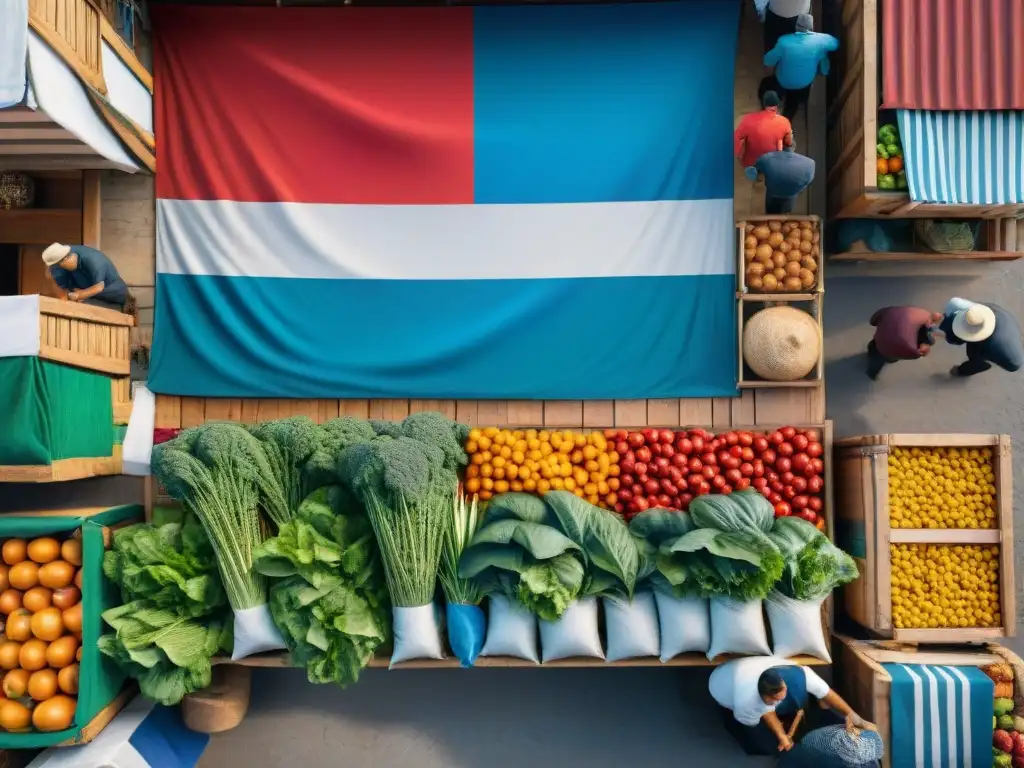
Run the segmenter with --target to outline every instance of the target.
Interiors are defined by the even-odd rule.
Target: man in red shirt
[[[872,380],[876,379],[885,364],[906,360],[918,359],[927,355],[935,341],[934,336],[935,327],[942,321],[942,315],[921,308],[908,306],[895,306],[878,309],[871,318],[869,323],[876,328],[873,340],[868,345],[868,356],[869,360],[867,374]]]
[[[734,134],[734,154],[743,164],[744,168],[756,166],[757,160],[766,153],[779,151],[793,145],[792,128],[790,121],[778,113],[780,98],[775,91],[767,91],[762,99],[762,110],[743,117]]]

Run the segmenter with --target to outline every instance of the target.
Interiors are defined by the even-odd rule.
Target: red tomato
[[[711,479],[711,485],[715,488],[720,488],[726,485],[726,479],[721,475],[716,474]]]
[[[673,497],[679,495],[679,490],[675,484],[668,478],[660,480],[660,486],[663,492],[668,495]]]
[[[690,439],[684,436],[678,439],[676,443],[676,451],[680,454],[688,455],[692,453],[694,448],[693,443]]]
[[[686,492],[679,495],[679,500],[682,505],[687,506],[692,500],[694,496],[690,493]]]
[[[729,469],[738,469],[741,464],[741,459],[734,456],[729,456],[727,461],[724,464],[725,467]]]
[[[719,493],[723,495],[727,495],[732,493],[733,489],[730,485],[726,484],[719,489]]]
[[[670,458],[675,455],[675,447],[671,444],[659,444],[661,454],[663,457]]]
[[[804,477],[800,476],[795,476],[790,482],[790,484],[798,493],[802,493],[807,490],[807,481]]]
[[[754,476],[754,467],[750,462],[745,462],[740,465],[739,470],[740,474],[744,477],[748,478]]]
[[[780,473],[780,480],[783,484],[787,485],[791,485],[794,478],[794,474],[789,471]]]
[[[660,443],[654,443],[649,446],[649,450],[650,450],[653,456],[661,456],[664,445]]]
[[[723,450],[717,453],[717,460],[719,464],[723,464],[730,458],[730,454],[727,450]]]
[[[794,471],[799,472],[803,472],[812,459],[805,453],[796,453],[792,459],[792,466]]]
[[[614,506],[615,512],[621,514],[625,511],[625,506],[622,502],[617,502]]]
[[[796,513],[796,516],[812,524],[816,523],[817,519],[817,515],[812,511],[806,509],[800,511]]]
[[[699,487],[697,495],[705,495],[711,493],[711,486],[706,482],[702,481]]]
[[[692,490],[696,491],[704,480],[702,474],[690,474],[687,479],[687,484]]]
[[[660,456],[654,459],[652,464],[655,474],[660,477],[665,477],[668,475],[668,471],[671,466],[670,461],[664,457]]]
[[[736,490],[745,490],[750,488],[751,482],[749,478],[743,477],[736,484]]]
[[[785,442],[778,446],[777,450],[779,455],[784,457],[788,457],[793,455],[794,451],[792,444]]]
[[[767,438],[763,436],[756,436],[753,441],[753,446],[754,450],[758,453],[762,453],[769,448],[769,442]]]
[[[646,446],[643,446],[636,449],[635,456],[637,461],[646,463],[650,461],[652,457],[651,449]]]
[[[675,435],[672,431],[668,430],[661,430],[658,435],[659,439],[662,444],[669,444],[673,443],[675,439]]]
[[[718,475],[718,470],[712,466],[705,465],[702,470],[702,475],[705,479],[710,480]]]
[[[780,473],[790,472],[792,468],[792,464],[790,459],[785,457],[780,457],[775,462],[775,470]]]
[[[614,444],[614,449],[620,456],[624,456],[630,451],[629,444],[624,440],[619,440]]]
[[[650,506],[647,499],[641,496],[633,500],[632,504],[637,511],[643,511],[647,510]]]
[[[730,431],[724,434],[725,443],[730,446],[739,445],[739,437],[737,433],[733,431]]]
[[[788,426],[779,430],[783,436],[787,440],[791,440],[796,434],[796,428]]]
[[[813,511],[817,513],[821,512],[823,509],[823,503],[822,499],[816,496],[812,496],[808,498],[808,507]]]
[[[671,479],[673,483],[677,485],[683,481],[683,473],[679,468],[675,466],[671,466],[668,473],[669,479]]]
[[[658,481],[654,479],[648,479],[644,484],[644,488],[648,496],[649,495],[656,495],[661,491],[661,487]]]
[[[813,441],[808,443],[806,450],[806,453],[812,458],[820,457],[823,453],[823,448],[820,442]]]
[[[776,451],[770,448],[762,452],[761,458],[764,463],[769,466],[773,464],[776,460],[777,456]]]
[[[803,434],[807,437],[809,441],[820,441],[820,435],[817,429],[808,429],[807,430],[803,430]]]
[[[636,432],[632,432],[628,434],[627,441],[630,447],[634,449],[642,447],[645,441],[642,433]]]
[[[768,488],[768,481],[763,477],[755,477],[752,481],[753,487],[758,490],[762,490]]]
[[[621,474],[619,480],[620,478],[620,486],[626,487],[630,487],[635,484],[635,478],[630,474]]]
[[[789,503],[779,500],[777,501],[773,501],[774,507],[774,512],[776,517],[790,516],[792,511]]]
[[[748,462],[753,461],[755,457],[755,454],[752,448],[748,447],[742,447],[741,452],[741,459]]]
[[[704,451],[705,446],[703,437],[699,435],[692,435],[690,438],[692,450],[691,452],[698,455]]]
[[[655,507],[659,505],[658,500],[658,496],[654,495],[647,496],[647,500],[649,507]]]
[[[642,476],[647,474],[648,470],[647,464],[639,461],[634,463],[634,469],[633,473],[638,476]]]
[[[809,468],[817,475],[822,474],[824,469],[823,461],[819,458],[812,458],[809,464]]]
[[[666,494],[662,494],[657,497],[658,505],[664,508],[674,508],[673,500],[670,496]]]
[[[616,435],[616,430],[612,429],[606,429],[602,432],[605,438],[610,440],[614,440]]]
[[[672,456],[671,461],[672,465],[684,471],[689,465],[689,461],[686,455],[682,453],[677,453]]]
[[[771,471],[767,471],[765,476],[770,483],[774,482],[778,482],[780,479],[779,475],[775,472]]]
[[[765,473],[765,469],[764,465],[762,461],[758,459],[753,462],[754,474],[755,477],[763,477]]]
[[[689,462],[689,471],[696,473],[701,472],[703,467],[703,463],[698,457],[692,457]]]
[[[785,485],[782,494],[783,498],[790,501],[794,499],[796,495],[796,493],[792,487],[788,485]]]
[[[658,440],[659,430],[648,428],[641,431],[641,433],[644,439],[645,443],[649,444]]]
[[[621,487],[617,492],[617,496],[620,501],[627,502],[632,501],[633,495],[631,488]]]
[[[744,431],[738,433],[738,438],[740,446],[748,447],[752,445],[754,441],[754,436],[749,432]]]
[[[768,434],[768,442],[775,446],[778,446],[785,442],[785,438],[780,431],[776,431]]]
[[[701,460],[707,465],[713,465],[717,463],[717,458],[714,452],[708,451],[701,455]]]
[[[805,451],[809,442],[806,436],[802,434],[796,434],[790,441],[795,449],[798,451]]]
[[[818,476],[814,476],[807,479],[807,488],[809,492],[816,494],[821,492],[823,488],[823,479]]]
[[[627,474],[635,474],[636,460],[628,455],[619,461],[620,472]]]
[[[743,456],[743,447],[737,444],[738,445],[732,445],[729,449],[729,454],[735,457],[739,458]]]
[[[809,503],[809,497],[805,495],[795,495],[792,499],[792,505],[794,509],[802,510],[808,507]]]
[[[725,478],[731,485],[736,485],[743,476],[740,469],[728,469],[725,473]]]

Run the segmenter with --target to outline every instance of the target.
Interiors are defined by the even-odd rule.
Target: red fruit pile
[[[715,435],[701,428],[675,432],[670,430],[646,429],[642,431],[607,430],[604,435],[612,442],[619,456],[620,484],[615,510],[628,520],[641,511],[654,507],[686,510],[695,496],[711,493],[726,494],[751,487],[762,493],[775,507],[776,516],[797,515],[823,528],[823,449],[818,431],[786,427],[772,432],[731,431]]]

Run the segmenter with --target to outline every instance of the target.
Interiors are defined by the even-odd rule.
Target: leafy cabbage
[[[272,579],[269,602],[271,614],[291,654],[293,663],[306,669],[309,682],[320,683],[334,682],[344,687],[354,682],[382,645],[390,640],[390,607],[384,574],[370,523],[364,516],[356,514],[338,514],[337,509],[346,509],[343,492],[333,486],[319,489],[301,503],[291,520],[281,526],[277,536],[262,543],[253,553],[253,569]]]
[[[769,536],[783,554],[785,565],[777,589],[788,597],[798,600],[813,600],[825,597],[836,587],[852,582],[859,574],[855,561],[835,545],[813,525],[801,519],[792,517],[781,517],[776,520]]]

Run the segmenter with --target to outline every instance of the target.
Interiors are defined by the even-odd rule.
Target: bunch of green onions
[[[477,605],[482,601],[483,593],[473,580],[459,577],[458,564],[464,550],[468,547],[481,523],[483,517],[479,513],[477,496],[474,494],[470,503],[465,494],[456,488],[453,500],[451,513],[448,517],[443,544],[439,577],[448,603],[454,604]]]

